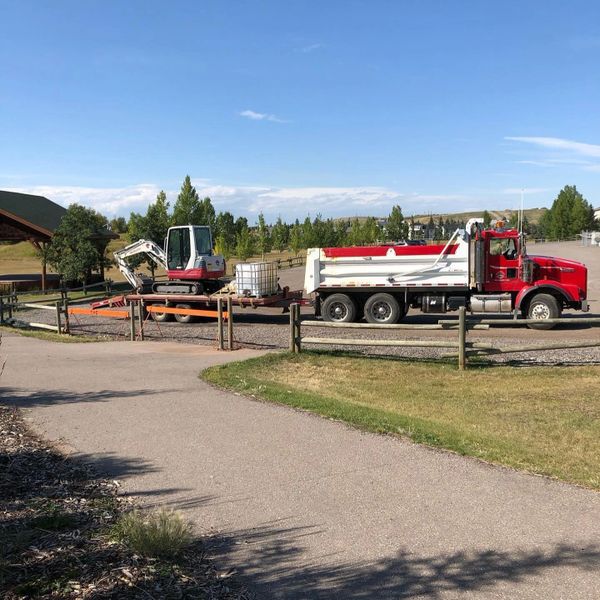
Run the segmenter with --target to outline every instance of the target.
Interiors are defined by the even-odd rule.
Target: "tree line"
[[[280,217],[272,224],[267,224],[263,214],[259,214],[255,224],[251,225],[245,217],[236,217],[229,211],[216,212],[209,197],[201,199],[191,182],[190,177],[186,176],[172,210],[164,192],[159,193],[155,202],[149,205],[146,214],[131,213],[128,223],[122,217],[111,222],[113,229],[121,233],[127,233],[130,243],[142,239],[150,239],[162,246],[169,227],[190,224],[211,226],[216,251],[227,259],[233,256],[242,261],[256,255],[264,255],[273,250],[280,252],[290,250],[297,255],[304,249],[313,247],[374,244],[378,242],[403,240],[408,236],[409,226],[399,206],[393,207],[384,229],[375,217],[351,220],[323,218],[318,214],[313,220],[309,217],[288,224]]]
[[[128,220],[121,216],[109,222],[101,213],[75,204],[71,205],[42,257],[68,280],[88,280],[93,271],[102,271],[113,263],[105,254],[107,240],[99,239],[98,232],[110,229],[117,233],[126,234],[131,243],[141,239],[150,239],[162,247],[169,227],[180,225],[207,225],[211,227],[216,250],[228,259],[234,256],[242,261],[257,255],[264,256],[272,250],[283,252],[289,250],[296,255],[306,248],[363,245],[398,242],[408,239],[446,240],[459,228],[466,226],[463,220],[430,216],[426,223],[416,223],[413,217],[405,218],[399,205],[394,206],[387,218],[324,219],[321,215],[288,223],[280,217],[268,226],[263,214],[259,214],[256,223],[251,225],[245,217],[236,217],[229,211],[216,212],[210,198],[200,198],[187,175],[172,209],[163,190],[148,207],[145,214],[132,212]],[[560,192],[549,210],[544,213],[539,223],[532,224],[523,218],[523,230],[531,236],[550,239],[563,239],[578,235],[581,231],[598,229],[599,223],[595,220],[593,207],[574,186],[567,185]],[[157,265],[141,256],[131,259],[133,266],[138,266],[144,261],[153,272]],[[508,226],[517,226],[518,215],[515,211],[511,216]],[[493,219],[488,211],[484,211],[483,218],[487,227]]]

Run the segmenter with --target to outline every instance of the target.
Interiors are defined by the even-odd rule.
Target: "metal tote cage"
[[[260,262],[258,263],[240,263],[236,265],[236,294],[250,297],[258,297],[270,296],[276,294],[278,289],[278,269],[276,263]]]

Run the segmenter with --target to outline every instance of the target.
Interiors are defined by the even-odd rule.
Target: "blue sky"
[[[0,0],[0,188],[40,193],[65,205],[76,200],[112,216],[143,210],[162,188],[173,202],[184,176],[189,173],[200,194],[210,195],[216,208],[254,219],[261,210],[270,219],[277,217],[384,215],[398,202],[405,214],[517,207],[521,189],[525,189],[525,206],[548,206],[562,186],[574,183],[595,207],[600,203],[600,4],[587,1],[407,1],[249,2],[56,1]]]

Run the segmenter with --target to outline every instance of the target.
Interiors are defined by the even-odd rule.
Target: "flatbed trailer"
[[[238,306],[244,308],[289,308],[290,304],[302,302],[303,290],[290,291],[286,286],[281,291],[274,295],[257,297],[227,293],[199,294],[174,294],[136,293],[125,296],[126,301],[131,302],[141,301],[146,305],[159,305],[172,306],[183,305],[207,307],[216,307],[219,298],[226,302],[230,298],[233,306]]]

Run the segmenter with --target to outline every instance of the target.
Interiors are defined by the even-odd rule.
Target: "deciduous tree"
[[[68,281],[87,281],[93,271],[101,271],[110,264],[110,260],[104,255],[104,246],[97,238],[108,230],[108,221],[104,216],[93,210],[74,203],[67,210],[54,234],[52,241],[47,251],[47,261],[52,266]]]

